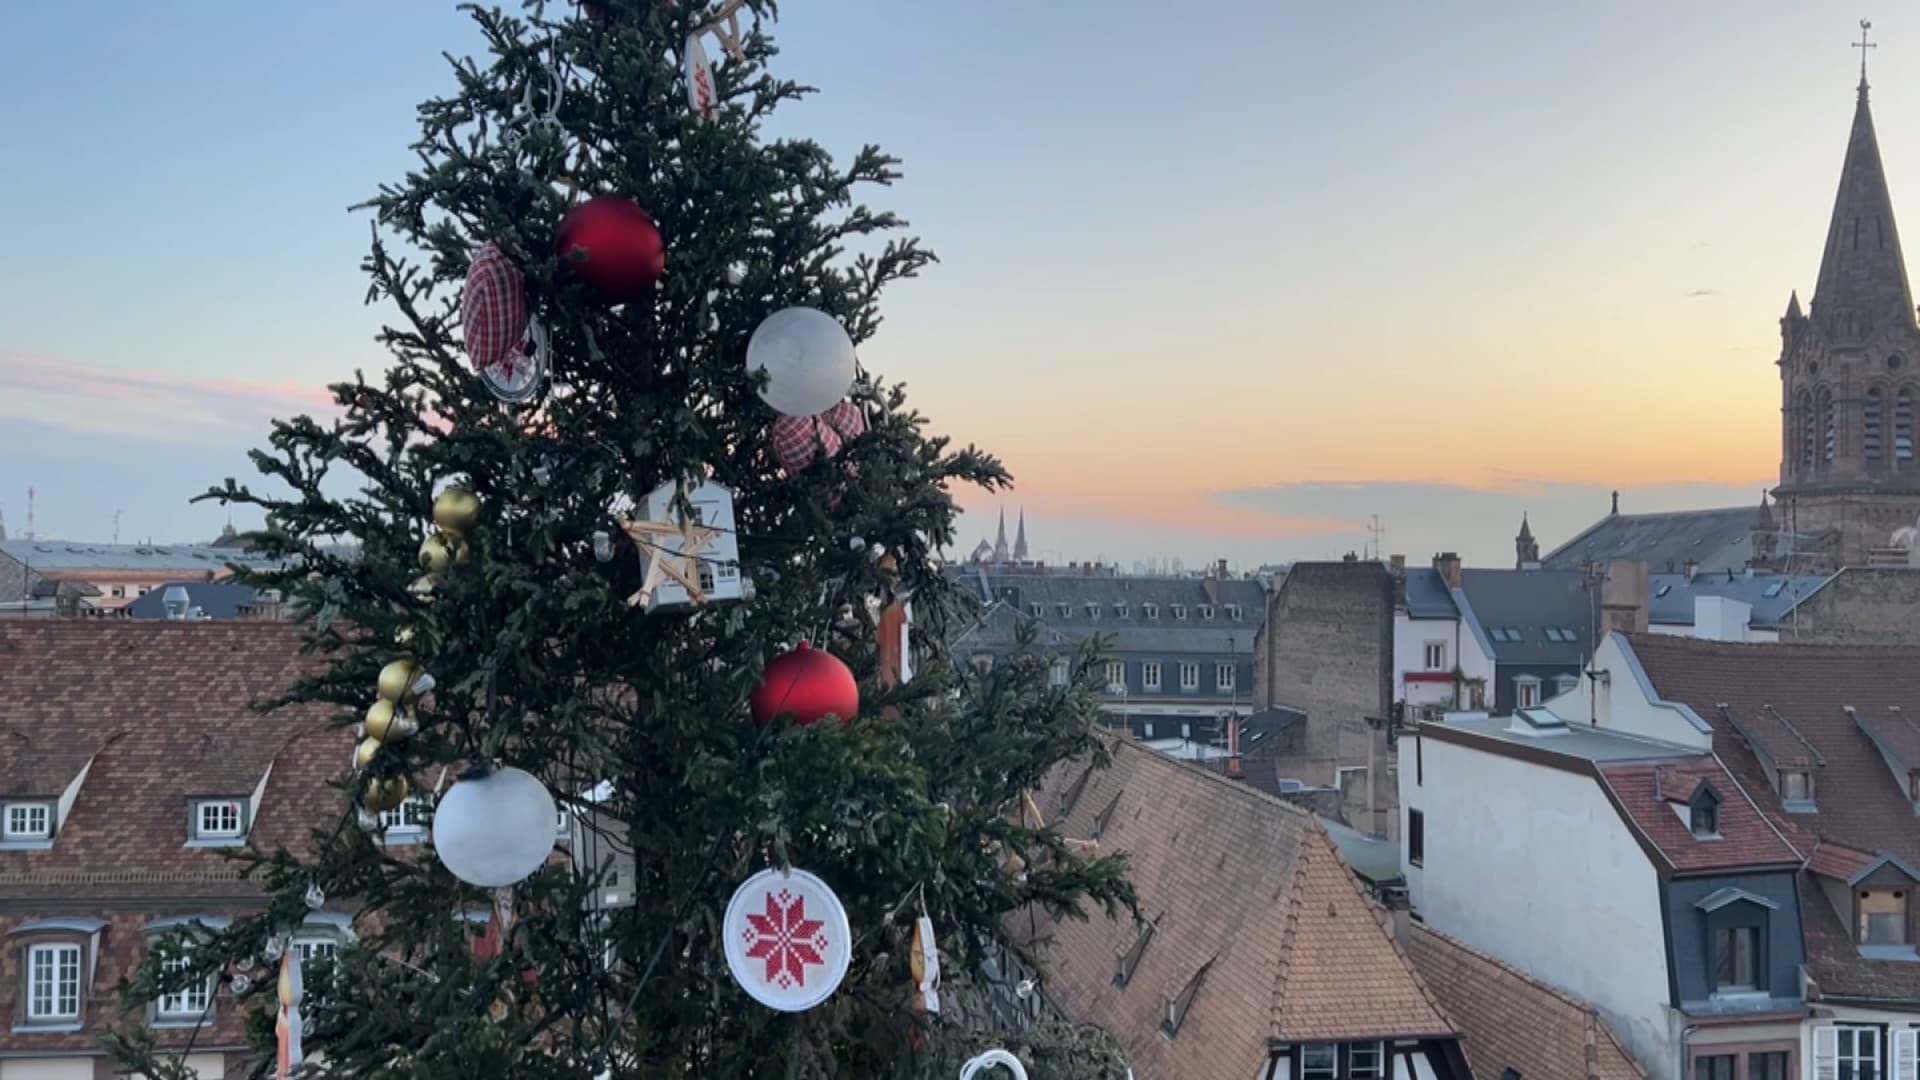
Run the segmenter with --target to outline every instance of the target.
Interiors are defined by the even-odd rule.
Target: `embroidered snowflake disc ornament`
[[[820,879],[805,871],[768,869],[753,876],[738,888],[727,909],[723,926],[726,956],[732,975],[753,998],[772,1009],[789,1012],[805,1011],[821,1003],[837,989],[847,973],[850,960],[850,930],[846,911],[834,892]]]

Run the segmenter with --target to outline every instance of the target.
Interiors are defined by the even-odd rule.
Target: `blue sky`
[[[879,200],[908,216],[944,264],[893,294],[866,362],[909,386],[940,427],[1008,458],[1036,545],[1063,558],[1227,557],[1246,565],[1357,549],[1377,512],[1393,549],[1507,559],[1521,509],[1549,546],[1603,512],[1609,489],[1625,488],[1627,508],[1752,502],[1777,468],[1776,319],[1789,289],[1810,287],[1853,102],[1852,16],[1785,3],[1428,6],[1230,2],[883,3],[878,0],[791,0],[779,25],[780,71],[824,91],[781,117],[778,133],[812,135],[840,154],[872,141],[905,158],[907,180]],[[270,4],[199,0],[166,4],[12,4],[0,25],[0,146],[0,510],[17,530],[33,483],[43,532],[104,539],[119,507],[125,534],[180,540],[217,532],[224,513],[183,499],[244,465],[268,415],[308,406],[320,384],[384,362],[372,339],[384,312],[361,306],[367,222],[344,209],[412,165],[413,105],[452,86],[439,53],[478,47],[465,16],[437,0]],[[1920,215],[1920,133],[1920,17],[1878,17],[1874,102],[1897,208]]]

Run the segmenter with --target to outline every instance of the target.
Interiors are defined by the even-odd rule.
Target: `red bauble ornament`
[[[559,229],[559,254],[573,272],[612,303],[623,303],[648,297],[665,272],[664,241],[651,216],[631,201],[613,196],[599,196],[575,208],[563,220]]]
[[[767,665],[762,685],[752,694],[750,707],[752,718],[757,725],[763,725],[778,716],[792,714],[797,725],[811,725],[829,715],[839,716],[843,723],[850,723],[859,711],[859,692],[853,673],[842,661],[823,650],[814,650],[808,642],[801,642],[797,648],[776,658]]]
[[[776,462],[789,474],[800,472],[813,462],[823,448],[829,460],[837,455],[845,444],[867,431],[865,417],[852,402],[844,400],[817,416],[798,417],[782,415],[775,420],[770,431]]]

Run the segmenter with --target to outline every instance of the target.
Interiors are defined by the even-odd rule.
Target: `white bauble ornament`
[[[829,886],[807,871],[769,869],[752,876],[737,889],[726,911],[722,932],[730,971],[743,988],[760,1003],[779,1011],[798,1012],[813,1008],[832,994],[844,979],[850,963],[852,942],[846,910]]]
[[[813,308],[791,307],[772,313],[755,329],[747,348],[748,371],[766,371],[769,379],[760,394],[769,405],[785,415],[801,417],[817,415],[829,409],[847,395],[856,376],[856,358],[853,343],[840,323],[825,313]]]
[[[537,871],[550,855],[556,839],[557,808],[550,792],[537,778],[518,768],[500,767],[481,775],[460,779],[442,798],[433,815],[432,844],[440,860],[454,876],[471,885],[496,888],[514,885]]]

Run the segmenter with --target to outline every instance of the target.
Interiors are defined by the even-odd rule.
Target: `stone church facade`
[[[1903,565],[1920,555],[1913,544],[1920,511],[1920,457],[1916,453],[1916,409],[1920,409],[1920,329],[1869,104],[1869,88],[1863,71],[1835,202],[1812,298],[1804,311],[1795,290],[1780,321],[1781,453],[1779,485],[1758,506],[1656,514],[1621,514],[1616,495],[1613,512],[1547,555],[1542,564],[1551,567],[1591,566],[1617,559],[1646,561],[1655,570],[1832,572],[1844,566]]]

